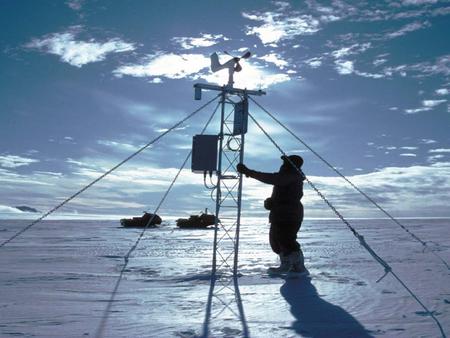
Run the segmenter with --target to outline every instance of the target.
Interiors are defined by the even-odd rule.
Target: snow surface
[[[272,278],[266,274],[266,268],[277,263],[275,255],[270,251],[267,238],[268,228],[264,220],[244,220],[240,238],[240,277],[236,280],[217,280],[212,291],[210,277],[213,230],[178,229],[171,223],[159,228],[148,230],[130,260],[106,321],[104,337],[202,337],[207,331],[211,337],[302,337],[441,337],[436,324],[390,274],[377,284],[377,279],[383,275],[383,268],[360,246],[358,241],[340,220],[306,220],[299,234],[311,278]],[[141,230],[121,228],[117,221],[49,220],[36,225],[14,241],[0,249],[0,336],[53,337],[95,337],[123,263],[123,256],[134,243]],[[351,222],[376,252],[390,264],[394,270],[430,309],[440,321],[446,334],[450,335],[450,271],[432,254],[391,221],[378,219],[366,220],[359,219]],[[450,219],[409,219],[402,221],[449,263],[450,259]],[[7,239],[30,221],[0,220],[0,240]]]

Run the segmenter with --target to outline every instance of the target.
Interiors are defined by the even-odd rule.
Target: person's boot
[[[308,274],[309,272],[306,268],[304,264],[304,257],[302,251],[296,251],[291,253],[288,257],[289,261],[289,272],[297,273],[302,274]]]
[[[279,255],[280,261],[280,266],[278,267],[271,267],[268,269],[268,273],[279,273],[288,272],[291,266],[291,262],[290,261],[289,256],[285,256],[281,254]]]

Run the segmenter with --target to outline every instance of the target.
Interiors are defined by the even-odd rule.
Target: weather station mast
[[[242,186],[242,175],[236,171],[236,165],[244,161],[244,152],[245,136],[248,125],[248,96],[253,95],[258,96],[265,95],[265,91],[234,88],[234,73],[242,70],[239,60],[250,58],[251,54],[249,50],[240,57],[233,57],[221,65],[217,53],[211,54],[211,71],[216,72],[223,70],[228,70],[228,85],[221,86],[210,84],[198,83],[194,85],[196,100],[201,100],[203,90],[218,91],[220,96],[220,126],[218,135],[195,135],[193,139],[192,160],[192,172],[203,173],[206,180],[206,175],[215,173],[217,177],[217,182],[213,188],[215,192],[215,212],[216,218],[215,222],[212,267],[212,277],[237,276],[238,270],[239,238],[241,218]]]

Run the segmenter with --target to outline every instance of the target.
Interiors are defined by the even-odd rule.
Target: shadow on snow
[[[280,289],[280,293],[290,306],[290,311],[296,320],[291,327],[298,334],[305,337],[332,337],[336,338],[351,337],[367,338],[372,337],[364,327],[351,315],[339,306],[330,303],[322,299],[318,294],[316,289],[312,283],[310,277],[306,277],[299,278],[287,279]]]

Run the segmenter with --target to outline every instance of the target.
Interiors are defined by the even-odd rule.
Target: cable
[[[399,226],[417,241],[427,248],[450,270],[450,266],[443,258],[427,245],[427,243],[421,239],[401,223],[369,196],[332,165],[329,162],[313,149],[305,142],[297,136],[286,126],[280,121],[272,114],[263,107],[250,96],[249,98],[260,108],[267,114],[276,122],[303,145],[321,160],[339,176],[342,178],[377,208],[381,211],[390,219]]]
[[[209,190],[214,189],[214,186],[209,186],[206,180],[207,173],[205,170],[203,173],[203,179],[204,187]]]
[[[72,195],[56,206],[45,213],[40,217],[34,221],[0,244],[0,249],[4,246],[32,227],[63,206],[89,188],[98,182],[118,168],[153,144],[186,121],[219,97],[221,95],[218,95],[212,99],[190,114],[161,134],[143,146],[138,150],[107,171],[97,178]]]
[[[379,264],[383,266],[385,273],[377,282],[378,282],[383,278],[389,273],[395,278],[426,312],[435,322],[437,325],[443,338],[447,337],[446,336],[440,323],[438,319],[434,315],[423,303],[414,292],[407,287],[406,283],[403,282],[400,277],[397,276],[387,262],[382,259],[368,244],[365,240],[363,236],[358,233],[335,207],[331,203],[309,179],[305,176],[308,183],[341,220],[352,232],[354,236],[358,239],[360,243]],[[285,156],[287,155],[281,148],[274,140],[255,119],[249,112],[250,117],[253,121],[260,129],[278,150]],[[293,167],[296,168],[299,173],[302,174],[302,171],[298,168],[295,165],[287,156],[286,158]]]
[[[188,154],[174,178],[153,213],[153,215],[144,228],[141,232],[133,246],[129,250],[124,257],[124,263],[108,302],[106,309],[104,310],[102,318],[99,326],[96,332],[95,337],[102,337],[103,335],[107,320],[113,303],[126,268],[128,264],[130,256],[137,247],[145,232],[148,228],[151,223],[165,200],[185,166],[192,154],[192,149]],[[209,125],[215,114],[220,104],[220,102],[216,108],[211,115],[202,130],[201,134],[203,134]]]

